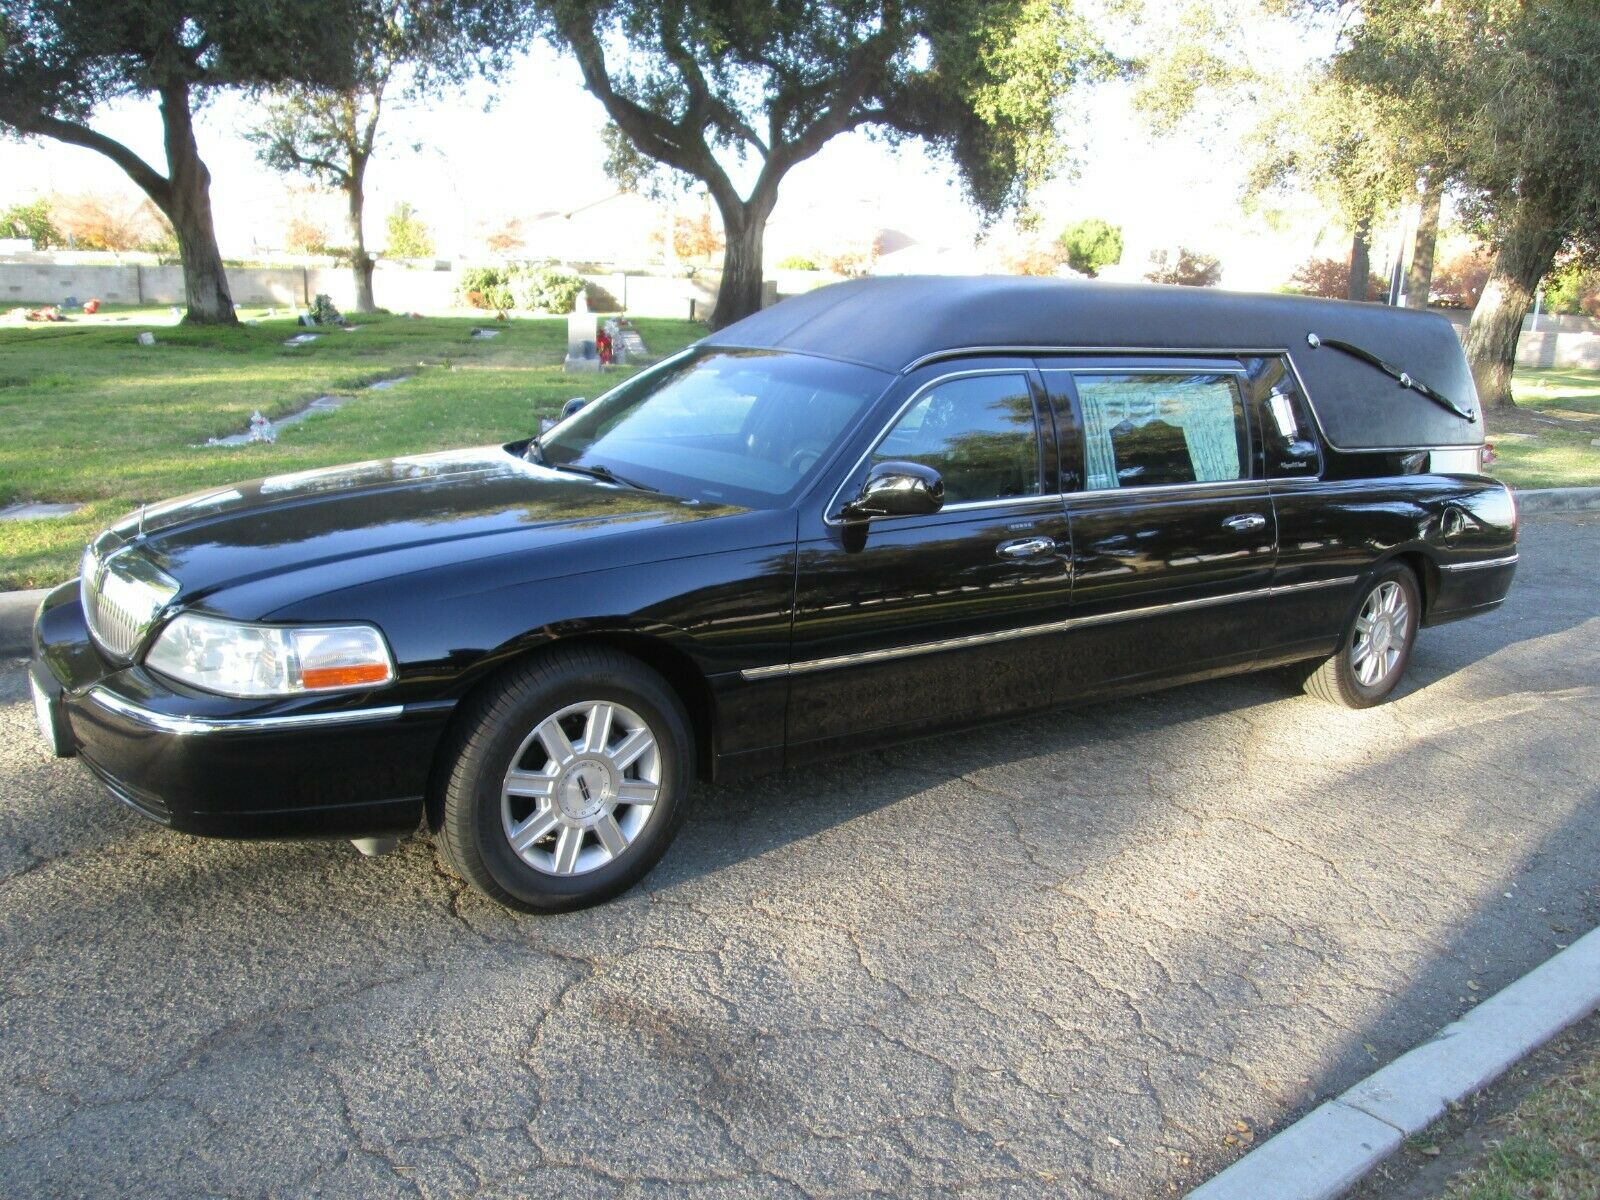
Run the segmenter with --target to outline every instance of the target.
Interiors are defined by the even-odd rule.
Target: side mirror
[[[560,418],[564,420],[580,410],[590,402],[586,397],[572,397],[563,406]]]
[[[871,466],[858,496],[844,506],[841,515],[846,521],[862,521],[873,517],[927,515],[938,512],[944,504],[945,489],[939,472],[925,465],[904,461],[884,461]]]

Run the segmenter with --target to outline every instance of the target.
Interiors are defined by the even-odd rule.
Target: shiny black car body
[[[1053,281],[888,279],[837,286],[771,308],[685,352],[830,363],[863,400],[825,445],[794,450],[785,469],[803,480],[792,493],[758,498],[652,473],[650,491],[541,464],[527,441],[266,479],[145,509],[106,532],[87,563],[91,578],[53,591],[37,616],[33,674],[57,752],[77,756],[123,801],[175,829],[205,835],[371,837],[414,830],[437,807],[454,725],[479,689],[554,647],[606,647],[665,679],[690,721],[694,774],[719,779],[1056,704],[1336,655],[1369,582],[1399,565],[1414,582],[1421,624],[1436,625],[1499,605],[1515,571],[1517,518],[1509,491],[1476,471],[1483,425],[1454,333],[1438,318],[1363,305]],[[383,632],[396,677],[383,687],[275,698],[237,699],[174,682],[141,661],[163,624],[185,611],[263,625],[368,622]],[[85,605],[106,562],[146,564],[177,583],[177,593],[115,650],[91,632]],[[908,464],[933,462],[968,490],[899,514],[856,503],[870,474],[920,490]],[[1005,394],[1015,426],[932,441],[929,421],[959,419],[961,390]],[[955,397],[902,431],[920,397]],[[1038,457],[982,457],[1006,438]],[[874,451],[891,426],[907,452]]]

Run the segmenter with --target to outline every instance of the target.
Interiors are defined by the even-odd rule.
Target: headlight
[[[384,638],[376,628],[365,625],[290,627],[245,624],[183,613],[165,627],[146,656],[144,664],[152,670],[197,689],[245,699],[378,686],[394,680],[394,665]]]

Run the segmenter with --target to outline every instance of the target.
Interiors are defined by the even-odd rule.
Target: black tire
[[[1413,571],[1401,564],[1394,564],[1380,571],[1368,581],[1352,611],[1336,652],[1312,671],[1305,680],[1305,692],[1329,703],[1355,709],[1364,709],[1384,702],[1391,696],[1406,671],[1422,613],[1420,591]],[[1398,655],[1375,679],[1364,682],[1357,670],[1357,639],[1364,635],[1360,625],[1364,614],[1390,584],[1396,586],[1404,600],[1406,620],[1402,636],[1390,646]]]
[[[693,761],[690,721],[678,696],[656,672],[624,654],[601,648],[582,647],[545,653],[499,677],[468,701],[442,762],[442,797],[437,809],[436,845],[446,866],[490,898],[522,911],[565,911],[602,903],[632,886],[650,870],[669,846],[687,813]],[[659,791],[654,805],[633,840],[605,864],[573,874],[550,874],[531,865],[512,846],[502,812],[502,790],[513,756],[523,757],[526,740],[549,717],[567,707],[592,701],[624,706],[647,724],[658,754]],[[590,833],[582,843],[593,848],[599,839]]]

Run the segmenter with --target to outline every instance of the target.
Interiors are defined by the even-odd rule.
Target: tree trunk
[[[163,210],[172,223],[179,243],[187,302],[186,323],[211,324],[238,324],[215,234],[209,195],[210,174],[197,150],[186,85],[180,82],[164,85],[160,91],[169,179],[168,203]]]
[[[1565,239],[1561,232],[1533,213],[1521,212],[1498,247],[1490,274],[1473,313],[1465,342],[1465,350],[1482,405],[1504,408],[1515,407],[1511,386],[1518,341],[1538,283],[1548,274]]]
[[[1406,285],[1406,308],[1427,309],[1434,264],[1441,205],[1441,189],[1431,180],[1425,180],[1418,225],[1414,235],[1412,257]]]
[[[710,320],[711,329],[717,330],[760,310],[763,279],[763,250],[764,228],[771,207],[752,200],[734,206],[719,204],[724,228],[725,243],[721,284]]]
[[[376,311],[373,290],[374,259],[367,252],[364,237],[364,187],[361,175],[358,171],[349,177],[346,188],[348,204],[347,221],[352,244],[351,262],[355,289],[354,312],[371,314]]]
[[[1365,301],[1369,298],[1371,214],[1362,216],[1357,222],[1354,231],[1347,289],[1347,299],[1354,301]]]

